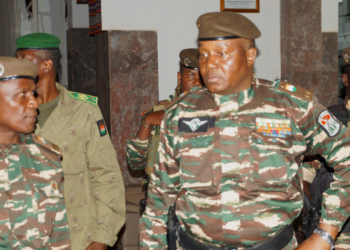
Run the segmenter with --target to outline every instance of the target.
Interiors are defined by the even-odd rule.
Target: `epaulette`
[[[270,87],[272,86],[273,82],[268,80],[262,79],[258,79],[260,85],[262,85]]]
[[[58,146],[54,144],[39,136],[33,134],[33,141],[38,144],[50,150],[60,156],[62,155],[61,150]]]
[[[94,105],[97,106],[98,102],[98,97],[93,96],[81,93],[75,92],[69,92],[69,96],[74,99],[83,101]]]
[[[287,93],[291,95],[299,98],[306,101],[312,101],[312,100],[314,93],[313,91],[309,90],[299,86],[296,86],[292,84],[287,82],[281,81],[278,87],[278,90],[282,92]]]
[[[179,96],[170,102],[165,108],[166,109],[170,108],[172,106],[181,100],[185,97],[194,90],[190,90],[192,91],[186,91],[184,92]]]

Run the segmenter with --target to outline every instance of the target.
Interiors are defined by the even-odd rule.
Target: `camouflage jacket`
[[[131,168],[135,170],[139,170],[146,169],[146,173],[149,174],[152,172],[153,167],[156,162],[157,153],[159,142],[159,133],[160,129],[158,125],[152,129],[151,136],[149,139],[142,140],[138,138],[135,133],[131,135],[127,142],[127,158],[128,164]],[[162,105],[154,105],[152,108],[152,112],[163,110],[168,105],[170,101],[166,100],[167,101],[161,101]]]
[[[321,222],[336,226],[339,231],[350,212],[349,196],[350,192],[350,134],[307,90],[279,81],[273,83],[263,84],[256,80],[251,87],[239,93],[225,96],[210,93],[206,88],[195,89],[168,108],[161,126],[159,153],[159,162],[152,173],[150,180],[147,208],[140,221],[140,242],[142,249],[166,249],[166,225],[168,208],[176,202],[176,213],[182,228],[189,234],[201,241],[224,247],[249,245],[258,243],[273,235],[285,225],[290,224],[300,214],[303,204],[302,188],[301,186],[303,153],[313,150],[324,156],[330,166],[335,169],[335,181],[326,193],[323,205]]]
[[[71,239],[72,249],[77,250],[84,250],[94,241],[113,246],[117,239],[117,235],[125,220],[125,195],[122,177],[116,154],[107,131],[101,112],[97,104],[97,98],[90,96],[69,91],[61,85],[56,84],[57,88],[62,92],[60,101],[41,129],[38,123],[35,133],[57,144],[62,150],[63,154],[62,165],[65,179],[64,186],[68,220]]]
[[[63,179],[62,170],[60,162],[60,155],[53,152],[58,150],[51,144],[42,138],[31,135],[21,135],[21,144],[0,144],[0,228],[1,232],[0,237],[0,249],[70,249],[69,233],[65,206],[63,196]]]

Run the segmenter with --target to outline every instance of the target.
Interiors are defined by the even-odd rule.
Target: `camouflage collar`
[[[233,109],[232,108],[236,110],[248,103],[254,98],[257,87],[259,84],[257,78],[254,78],[251,87],[238,93],[227,95],[221,95],[213,93],[213,96],[217,105],[220,106],[225,106],[230,105],[230,109]]]
[[[27,139],[31,137],[31,134],[27,134],[27,135],[20,133],[20,143],[18,144],[14,144],[10,143],[8,144],[4,143],[0,143],[0,152],[2,151],[8,153],[8,152],[12,152],[13,150],[17,150],[17,148],[21,145],[27,144],[26,143]]]

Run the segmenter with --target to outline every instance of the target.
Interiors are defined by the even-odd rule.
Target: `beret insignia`
[[[344,60],[347,62],[349,62],[350,56],[346,53],[344,56]]]
[[[184,63],[187,67],[188,66],[191,64],[191,60],[189,58],[185,58]]]
[[[4,70],[4,66],[0,63],[0,76],[3,74]]]

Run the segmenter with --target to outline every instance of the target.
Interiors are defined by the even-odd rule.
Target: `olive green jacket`
[[[60,101],[42,128],[37,124],[35,134],[39,135],[61,147],[63,154],[62,165],[65,179],[64,186],[65,197],[72,250],[85,250],[88,245],[95,241],[113,246],[117,239],[117,235],[125,221],[125,198],[123,182],[115,151],[112,145],[107,131],[100,130],[99,126],[104,123],[100,109],[97,105],[89,103],[85,100],[92,97],[87,95],[80,95],[77,100],[69,95],[76,92],[71,92],[56,82],[57,89],[62,92]]]

